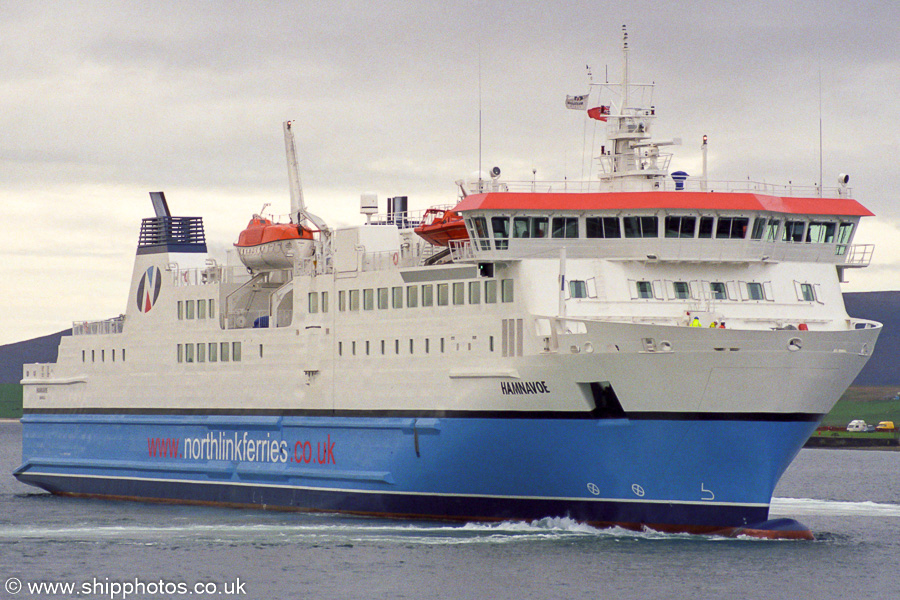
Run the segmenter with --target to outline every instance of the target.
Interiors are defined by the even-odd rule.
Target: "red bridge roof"
[[[847,198],[812,198],[782,197],[750,193],[671,191],[645,192],[555,193],[529,193],[495,192],[467,196],[455,207],[455,211],[484,210],[511,211],[515,210],[558,211],[591,211],[665,209],[747,211],[767,211],[792,214],[848,216],[874,216],[871,212],[855,200]]]

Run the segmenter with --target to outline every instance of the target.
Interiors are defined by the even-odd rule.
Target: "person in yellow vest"
[[[690,327],[702,327],[699,318],[695,316],[692,320],[690,324]]]
[[[709,326],[711,328],[716,328],[718,324],[715,320],[711,322]]]

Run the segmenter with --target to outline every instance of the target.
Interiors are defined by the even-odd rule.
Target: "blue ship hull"
[[[535,519],[564,516],[596,525],[726,534],[766,528],[771,495],[777,481],[816,426],[817,418],[788,420],[654,418],[620,419],[509,417],[433,417],[146,414],[29,413],[23,417],[23,465],[15,473],[20,480],[56,493],[145,500],[232,505],[434,519],[475,520]],[[803,529],[793,521],[787,529]]]

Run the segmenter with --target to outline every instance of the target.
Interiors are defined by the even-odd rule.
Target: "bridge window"
[[[761,240],[765,232],[766,227],[767,219],[762,217],[757,217],[754,222],[751,234],[751,239],[756,240]]]
[[[665,229],[665,238],[693,238],[696,225],[696,218],[687,216],[667,216],[664,223]]]
[[[490,242],[488,232],[487,223],[485,217],[473,217],[471,223],[474,228],[475,238],[479,239],[480,250],[490,250]]]
[[[854,223],[842,222],[838,229],[838,244],[845,244],[849,243],[853,229]]]
[[[775,242],[778,238],[778,233],[780,225],[780,220],[776,219],[769,220],[766,230],[765,241],[770,242]]]
[[[690,291],[689,286],[687,282],[679,281],[674,282],[674,287],[675,297],[678,299],[686,299],[690,298]]]
[[[719,217],[718,223],[716,229],[716,239],[744,239],[746,235],[749,222],[749,218],[737,217]]]
[[[552,238],[579,238],[578,227],[578,217],[554,217],[552,220]]]
[[[585,219],[586,235],[587,238],[621,238],[621,231],[619,221],[617,217],[588,217]]]
[[[714,217],[709,216],[705,216],[700,218],[699,226],[698,231],[698,238],[705,239],[711,239],[714,225]]]
[[[504,250],[508,248],[509,228],[509,217],[492,217],[491,222],[493,234],[495,241],[495,246],[497,250]]]
[[[836,224],[832,222],[810,222],[808,227],[806,241],[813,243],[834,243]]]
[[[802,242],[804,238],[803,237],[805,226],[805,221],[786,221],[783,233],[782,240],[790,242]]]
[[[624,233],[626,238],[653,238],[658,237],[658,218],[654,216],[630,216],[623,218]]]

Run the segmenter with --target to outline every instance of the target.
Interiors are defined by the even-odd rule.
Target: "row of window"
[[[736,282],[662,281],[645,281],[635,281],[632,290],[632,299],[668,299],[699,300],[708,298],[714,300],[741,300],[774,301],[771,282]],[[794,281],[798,301],[813,302],[819,301],[818,293],[814,284]],[[587,286],[580,282],[570,281],[570,296],[577,298],[587,297]]]
[[[660,231],[660,218],[656,216],[603,216],[583,217],[565,216],[543,217],[518,217],[498,216],[490,217],[490,229],[486,217],[477,216],[467,219],[467,225],[483,250],[489,250],[492,236],[496,250],[508,249],[509,238],[580,238],[583,229],[586,238],[652,238],[745,239],[749,236],[750,240],[848,244],[855,224],[849,222],[793,220],[784,220],[762,216],[753,218],[746,217],[710,216],[664,216]]]
[[[416,339],[410,338],[401,342],[401,339],[385,340],[378,340],[378,343],[369,340],[363,341],[338,342],[338,356],[346,355],[351,356],[362,355],[366,356],[379,354],[384,355],[400,355],[408,346],[408,354],[412,355],[418,353],[429,354],[433,352],[442,354],[448,352],[448,345],[444,337],[437,339],[432,349],[432,340],[428,338],[420,339],[418,345]],[[451,339],[450,345],[455,344],[457,352],[465,347],[468,352],[472,350],[473,343],[478,339],[473,336],[471,341],[463,343]],[[494,336],[488,336],[488,348],[490,352],[494,352],[495,346]]]
[[[116,362],[117,358],[121,362],[125,362],[126,353],[124,348],[118,349],[112,348],[108,354],[106,349],[94,350],[95,349],[90,350],[90,362],[102,362],[106,362],[107,356],[109,356],[111,362]],[[87,350],[82,350],[82,363],[88,363],[88,357]]]
[[[339,311],[380,310],[438,306],[463,305],[494,304],[498,302],[509,303],[514,301],[514,281],[510,279],[497,280],[493,279],[463,282],[428,284],[375,288],[343,290],[338,291],[337,307]],[[328,312],[328,292],[309,292],[308,297],[308,309],[310,313]]]
[[[177,303],[177,316],[178,320],[185,320],[215,318],[215,299],[200,299],[198,300],[189,300],[183,301],[179,300]]]
[[[225,342],[195,343],[177,344],[176,354],[178,363],[203,363],[208,362],[212,363],[219,362],[241,362],[242,348],[241,342],[236,341],[234,342]]]

